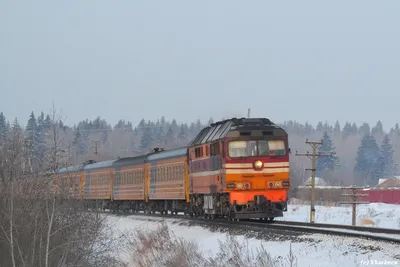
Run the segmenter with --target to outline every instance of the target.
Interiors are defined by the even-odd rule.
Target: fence
[[[395,204],[400,204],[400,187],[395,189],[379,189],[359,190],[355,191],[360,194],[366,194],[368,195],[357,199],[362,202],[378,203]],[[326,186],[322,187],[316,187],[316,202],[324,202],[328,201],[335,202],[340,202],[343,189],[342,187],[331,186]],[[293,193],[293,197],[305,201],[309,201],[311,198],[311,191],[309,187],[303,186],[299,186],[295,192]]]
[[[360,197],[361,202],[362,201],[367,201],[371,203],[377,203],[396,204],[400,204],[400,189],[373,189],[369,190],[361,190],[357,192],[362,193],[366,193],[369,195],[365,197]]]

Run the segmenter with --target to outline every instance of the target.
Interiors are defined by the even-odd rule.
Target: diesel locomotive
[[[56,178],[57,188],[69,187],[75,199],[83,199],[89,208],[100,207],[114,211],[136,211],[168,213],[176,214],[181,211],[190,216],[203,216],[212,218],[245,219],[256,218],[273,220],[273,218],[283,216],[283,212],[287,210],[287,192],[290,187],[288,133],[267,118],[233,118],[214,123],[203,129],[186,147],[170,150],[155,149],[146,155],[72,166],[60,170]]]

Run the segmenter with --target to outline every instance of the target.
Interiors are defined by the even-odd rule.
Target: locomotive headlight
[[[237,183],[236,186],[238,189],[242,189],[243,188],[243,184],[241,183]]]
[[[254,162],[254,167],[257,169],[261,169],[263,165],[263,163],[259,160],[258,160]]]

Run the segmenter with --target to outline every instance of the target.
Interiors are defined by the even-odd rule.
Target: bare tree
[[[106,217],[93,210],[89,211],[85,208],[84,201],[70,189],[75,186],[69,182],[72,175],[67,174],[62,179],[58,179],[57,172],[63,166],[60,127],[61,120],[53,106],[51,132],[49,136],[51,143],[44,161],[38,166],[33,167],[43,170],[41,174],[25,172],[23,165],[28,158],[22,131],[16,127],[0,147],[0,192],[2,197],[0,201],[0,266],[45,266],[117,266],[121,263],[117,260],[117,250],[124,246],[123,241],[118,233],[110,234],[113,230]]]

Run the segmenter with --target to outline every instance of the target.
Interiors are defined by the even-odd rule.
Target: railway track
[[[209,219],[200,217],[192,218],[180,215],[162,214],[135,213],[131,212],[116,213],[101,212],[107,214],[111,214],[119,216],[136,215],[136,216],[161,218],[170,219],[178,219],[192,221],[204,224],[216,224],[220,226],[253,228],[259,230],[276,230],[282,233],[285,232],[292,232],[308,234],[319,234],[352,237],[361,238],[371,240],[388,242],[400,245],[400,230],[381,228],[365,227],[344,225],[313,223],[315,224],[301,222],[289,221],[275,221],[271,222],[258,220],[248,220],[232,221],[224,219]]]
[[[384,234],[399,235],[399,239],[400,237],[400,230],[396,229],[385,228],[367,227],[362,226],[342,225],[337,224],[315,223],[300,222],[294,221],[275,221],[271,223],[273,224],[280,225],[301,226],[305,226],[319,228],[333,228],[347,230],[357,231],[361,232],[374,233]]]

